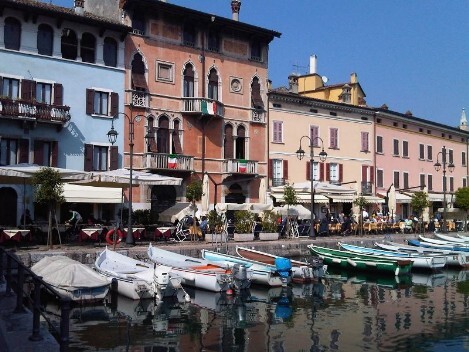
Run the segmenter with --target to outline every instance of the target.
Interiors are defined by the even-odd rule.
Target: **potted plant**
[[[278,227],[277,218],[278,220],[279,215],[273,211],[264,211],[262,215],[262,220],[261,222],[262,226],[262,230],[259,234],[259,240],[276,240],[279,238]]]
[[[235,212],[235,220],[234,241],[252,241],[254,238],[253,223],[254,225],[254,215],[251,211],[247,210],[241,210]]]
[[[208,233],[210,233],[212,242],[218,242],[225,241],[226,239],[227,233],[224,233],[224,219],[223,215],[216,212],[216,210],[212,210],[207,214],[208,226],[209,228]]]

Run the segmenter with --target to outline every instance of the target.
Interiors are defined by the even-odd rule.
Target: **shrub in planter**
[[[224,222],[222,214],[217,213],[216,210],[212,210],[207,214],[207,218],[209,227],[209,232],[212,233],[219,233],[221,232],[223,228]]]
[[[279,216],[278,214],[273,211],[264,211],[263,213],[262,220],[261,225],[262,223],[262,232],[275,233],[277,232],[278,226],[277,220]]]
[[[235,212],[235,233],[253,233],[252,229],[254,221],[254,214],[251,212],[247,210],[241,210]]]

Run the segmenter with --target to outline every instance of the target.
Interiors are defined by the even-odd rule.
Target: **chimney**
[[[84,4],[85,0],[74,0],[74,8],[75,14],[79,15],[83,15],[84,13]]]
[[[460,124],[459,128],[462,130],[463,130],[467,131],[469,126],[468,126],[466,114],[465,110],[463,107],[460,119]]]
[[[350,83],[358,83],[358,77],[356,73],[352,73],[350,76]]]
[[[317,74],[317,56],[313,54],[313,55],[310,56],[310,74]]]
[[[232,19],[235,21],[239,21],[239,13],[241,5],[241,2],[238,0],[232,0],[231,3],[232,15]]]
[[[292,93],[298,94],[298,77],[296,74],[292,74],[288,76],[289,86],[289,92]]]

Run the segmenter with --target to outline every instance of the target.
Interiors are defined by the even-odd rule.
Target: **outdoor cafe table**
[[[145,231],[145,228],[143,227],[134,227],[132,229],[133,233],[133,237],[137,240],[140,240],[142,236]],[[128,228],[124,228],[123,231],[124,229],[125,234],[127,234]]]
[[[82,230],[81,228],[79,239],[81,241],[90,239],[96,241],[100,240],[99,239],[99,236],[102,230],[102,228],[83,228]]]
[[[28,237],[29,241],[31,239],[29,234],[31,234],[29,229],[3,229],[1,234],[0,235],[0,243],[3,243],[4,241],[13,240],[19,242],[23,238]]]

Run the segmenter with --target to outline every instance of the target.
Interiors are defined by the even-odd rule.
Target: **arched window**
[[[96,40],[94,36],[90,33],[84,33],[81,40],[80,45],[81,54],[82,62],[95,63],[96,59],[95,55],[96,47]]]
[[[209,79],[208,86],[208,98],[215,100],[218,100],[218,76],[217,72],[215,68],[212,68],[210,71],[208,79]]]
[[[194,72],[193,67],[191,64],[187,64],[183,74],[184,75],[183,90],[183,96],[186,97],[194,97]]]
[[[231,125],[227,124],[226,126],[225,124],[224,139],[224,158],[227,159],[233,159],[234,155],[234,147],[233,128]]]
[[[169,119],[165,116],[161,116],[158,121],[157,140],[157,147],[158,153],[170,153],[169,123]]]
[[[76,60],[77,56],[78,41],[77,38],[76,34],[73,30],[66,28],[62,31],[61,44],[62,59],[63,58],[65,59]]]
[[[150,152],[154,153],[158,152],[156,142],[156,130],[154,124],[154,118],[153,116],[149,116],[147,120],[148,120],[148,132],[151,136],[148,141],[147,146],[147,151]]]
[[[145,65],[142,57],[140,53],[136,53],[133,59],[131,64],[132,68],[132,85],[133,89],[138,90],[145,90],[147,89],[147,85],[145,77]]]
[[[145,19],[143,14],[141,11],[135,10],[132,17],[132,30],[134,34],[143,35],[145,34]]]
[[[259,80],[256,76],[254,78],[251,85],[251,99],[252,107],[256,109],[264,109],[264,105],[261,97],[260,90],[260,85]]]
[[[37,41],[37,46],[38,54],[50,56],[52,56],[53,48],[53,31],[52,27],[46,24],[40,24],[38,28]]]
[[[172,133],[172,153],[177,154],[181,154],[182,152],[181,140],[180,131],[180,121],[175,119],[174,124],[174,129]]]
[[[20,21],[13,17],[9,17],[5,19],[4,30],[4,41],[6,49],[16,50],[20,50],[21,34],[21,25]]]
[[[245,159],[246,156],[245,151],[246,147],[245,146],[245,142],[246,140],[245,135],[246,135],[244,126],[239,126],[237,129],[236,148],[236,159]]]
[[[117,66],[117,51],[118,47],[117,42],[116,40],[110,37],[106,37],[104,40],[103,49],[103,59],[104,63],[106,66],[115,67]]]

